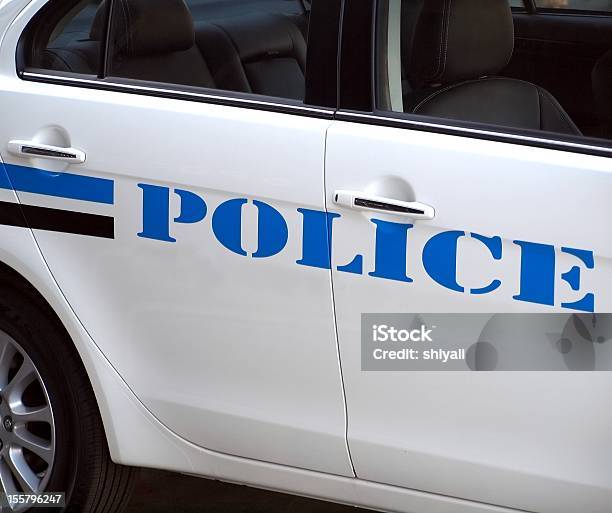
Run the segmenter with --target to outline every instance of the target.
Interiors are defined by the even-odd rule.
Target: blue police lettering
[[[407,237],[408,232],[414,225],[408,224],[390,222],[374,219],[370,221],[376,225],[375,248],[375,267],[374,271],[369,273],[370,277],[380,278],[410,283],[414,280],[406,275],[407,259]]]
[[[561,303],[561,307],[565,308],[590,312],[594,312],[595,308],[595,300],[593,292],[589,292],[583,296],[580,300],[570,303]],[[586,269],[594,269],[594,256],[592,251],[565,247],[560,249],[564,253],[569,254],[577,258],[585,265]],[[581,279],[580,270],[579,266],[574,266],[569,270],[561,275],[562,280],[569,284],[573,291],[579,291]]]
[[[426,244],[423,250],[422,258],[424,267],[428,275],[437,283],[448,289],[459,292],[464,292],[465,288],[457,282],[456,272],[458,263],[457,250],[459,238],[466,236],[464,231],[446,231],[433,236]],[[502,256],[502,242],[500,237],[486,237],[472,232],[471,237],[481,242],[489,251],[494,260],[500,260]],[[474,288],[470,290],[470,294],[486,294],[498,289],[502,282],[496,279],[487,285],[480,288]]]
[[[520,293],[512,298],[519,301],[554,306],[555,259],[555,248],[549,245],[534,243],[525,241],[515,240],[514,243],[521,247],[521,254]]]
[[[331,269],[331,256],[332,248],[331,244],[334,219],[341,218],[340,214],[300,208],[297,211],[303,216],[302,245],[302,258],[296,261],[296,264],[323,269]],[[352,261],[346,265],[336,267],[339,271],[356,274],[363,274],[363,259],[362,255],[356,255]]]
[[[142,191],[143,227],[138,237],[176,244],[176,240],[171,234],[172,223],[197,224],[207,216],[207,203],[196,193],[176,188],[172,191],[180,200],[180,213],[175,219],[170,218],[170,188],[156,185],[137,184]],[[458,254],[458,242],[463,237],[469,237],[480,242],[492,262],[501,260],[503,245],[500,236],[488,236],[460,231],[445,231],[434,235],[423,245],[422,262],[427,275],[437,284],[453,292],[466,293],[466,288],[457,281],[457,268],[461,263]],[[556,252],[554,246],[527,241],[515,240],[521,251],[519,290],[512,298],[518,301],[555,307]],[[409,284],[414,281],[407,270],[411,261],[408,252],[411,224],[371,219],[376,228],[374,242],[374,269],[367,275],[373,278],[390,280]],[[301,258],[295,261],[298,265],[327,270],[332,269],[333,226],[342,216],[337,213],[301,208],[296,211],[302,218],[302,239]],[[251,258],[267,258],[281,253],[286,247],[289,236],[287,223],[282,214],[272,206],[259,200],[252,200],[258,212],[257,249]],[[248,256],[242,245],[242,207],[249,201],[245,198],[234,198],[221,203],[212,214],[212,232],[217,241],[235,255]],[[581,287],[581,273],[585,270],[593,270],[595,265],[593,252],[576,248],[562,247],[561,252],[574,257],[578,263],[559,276],[573,292],[579,292]],[[578,300],[561,302],[560,307],[568,309],[589,312],[595,312],[595,295],[591,292],[580,295]],[[357,254],[348,264],[336,266],[339,272],[363,275],[363,255]],[[467,293],[473,295],[491,294],[501,287],[501,280],[494,279],[480,287],[470,288]]]
[[[141,237],[166,242],[175,243],[176,239],[170,235],[170,188],[146,184],[137,184],[143,194],[143,230],[137,234]],[[261,201],[256,200],[252,202],[258,210],[258,247],[252,258],[266,258],[280,253],[284,248],[288,239],[288,229],[285,219],[275,208]],[[242,247],[241,235],[242,217],[242,206],[249,200],[242,198],[227,201],[218,206],[213,214],[212,223],[213,232],[218,241],[229,250],[239,255],[246,256],[246,252]],[[176,188],[174,192],[180,199],[180,215],[173,219],[173,223],[193,224],[203,220],[207,213],[207,205],[200,196],[192,192]]]
[[[555,250],[553,246],[517,240],[513,242],[520,246],[522,254],[521,265],[520,293],[512,298],[519,301],[554,306],[556,267]],[[595,311],[595,299],[593,293],[587,293],[579,300],[571,303],[565,302],[561,303],[562,308],[591,312]],[[594,269],[594,256],[592,251],[563,247],[560,251],[575,257],[588,269]],[[580,290],[581,272],[579,266],[573,266],[570,270],[560,275],[561,279],[570,285],[572,291]]]
[[[139,237],[174,243],[176,239],[171,236],[169,218],[170,188],[146,184],[137,184],[143,192],[143,230],[137,234]],[[207,213],[207,206],[203,199],[194,193],[180,189],[173,190],[180,197],[180,215],[173,221],[177,223],[196,223],[204,219]]]
[[[256,258],[266,258],[280,253],[284,248],[288,240],[288,228],[285,220],[277,210],[263,202],[254,199],[253,203],[258,210],[258,245],[257,250],[251,257]],[[247,252],[242,247],[241,235],[242,223],[242,206],[247,203],[247,199],[233,199],[220,204],[213,213],[212,224],[213,232],[218,241],[229,250],[239,255],[246,256]]]
[[[302,215],[303,219],[302,258],[295,262],[300,265],[324,269],[331,269],[331,244],[333,224],[333,220],[342,216],[338,214],[300,208],[297,211]]]

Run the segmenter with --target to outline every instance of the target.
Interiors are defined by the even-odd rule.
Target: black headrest
[[[195,37],[193,20],[189,9],[183,0],[116,0],[114,4],[113,28],[112,33],[114,52],[129,57],[140,57],[187,50],[195,44]],[[94,40],[103,40],[106,0],[99,7],[91,29],[90,37]]]
[[[428,85],[449,84],[497,73],[508,64],[513,52],[514,40],[514,31],[512,15],[508,0],[425,0],[417,24],[409,67],[411,80],[416,88]]]

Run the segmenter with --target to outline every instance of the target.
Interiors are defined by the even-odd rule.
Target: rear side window
[[[304,0],[114,0],[83,0],[73,3],[57,0],[47,5],[35,18],[24,34],[24,67],[74,74],[152,82],[171,88],[194,87],[268,96],[303,101],[305,93],[305,77],[307,40],[311,3]]]
[[[24,55],[25,67],[31,68],[89,75],[97,75],[100,70],[100,59],[104,30],[96,31],[96,26],[105,25],[104,4],[103,0],[83,0],[71,5],[50,3],[38,13],[25,34],[24,42],[25,50]]]
[[[121,0],[116,2],[112,16],[108,60],[108,76],[183,86],[191,86],[302,100],[305,89],[306,43],[309,12],[305,4],[297,0],[180,0]]]

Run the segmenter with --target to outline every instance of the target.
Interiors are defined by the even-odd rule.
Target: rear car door
[[[358,478],[520,510],[551,513],[607,513],[612,503],[612,375],[610,371],[610,330],[574,347],[561,331],[528,331],[527,314],[565,311],[564,322],[593,329],[601,314],[612,310],[612,231],[612,155],[608,141],[452,119],[453,114],[437,117],[401,111],[412,95],[401,67],[406,64],[400,33],[411,19],[405,19],[409,2],[394,1],[373,3],[346,0],[344,12],[339,113],[328,133],[326,160],[326,198],[333,228],[332,272],[339,341],[348,412],[348,444]],[[463,105],[454,103],[463,86],[497,84],[498,79],[480,79],[479,54],[469,47],[474,39],[488,67],[491,47],[478,39],[489,32],[494,43],[501,31],[513,32],[507,25],[487,29],[478,9],[491,8],[491,22],[512,20],[499,1],[453,2],[448,50],[447,73],[464,71],[456,56],[473,55],[464,67],[477,66],[473,80],[442,86],[434,84],[420,102],[442,98],[436,108],[462,113]],[[368,344],[376,339],[387,352],[419,346],[437,328],[442,330],[453,312],[485,318],[473,340],[476,352],[491,347],[499,353],[487,363],[487,354],[476,368],[490,372],[470,372],[465,355],[461,366],[404,365],[396,351],[387,366]],[[476,97],[468,114],[481,110],[483,117],[528,112],[527,103],[487,104],[499,91],[495,88]],[[384,335],[399,317],[387,314],[403,314],[416,341],[383,345]],[[430,2],[426,24],[437,15],[446,20],[449,2]],[[528,354],[527,369],[505,360],[503,348]],[[495,326],[495,314],[520,313],[518,320]],[[542,116],[542,124],[552,119],[561,127],[574,128],[564,117]],[[477,32],[463,31],[455,23],[476,23],[481,27]],[[530,350],[540,343],[544,357],[535,364]],[[534,87],[499,79],[504,94],[515,86]],[[465,332],[446,333],[451,343],[461,342]],[[512,47],[504,38],[501,65]],[[378,30],[374,37],[372,12],[377,12]],[[591,358],[580,359],[580,348],[591,351]],[[376,69],[375,81],[367,73]],[[433,33],[420,30],[421,38]]]
[[[35,1],[27,2],[5,36],[0,52],[0,109],[16,122],[0,126],[1,153],[8,173],[42,253],[62,292],[98,346],[145,406],[170,430],[199,446],[228,454],[342,475],[352,475],[345,440],[345,414],[334,327],[329,271],[301,264],[303,219],[317,218],[324,209],[323,178],[325,135],[334,111],[303,104],[308,14],[299,1],[253,2],[234,0],[221,6],[208,1]]]

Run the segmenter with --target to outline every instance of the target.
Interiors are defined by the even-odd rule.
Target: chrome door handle
[[[434,208],[429,205],[417,202],[410,202],[392,199],[355,191],[338,190],[334,194],[334,202],[339,205],[353,209],[373,211],[391,214],[397,214],[407,216],[414,219],[431,220],[435,218],[436,213]]]
[[[86,158],[85,152],[74,148],[67,148],[43,144],[32,141],[17,140],[13,140],[8,143],[8,151],[13,154],[23,157],[40,158],[48,159],[67,162],[80,164],[85,162]]]

